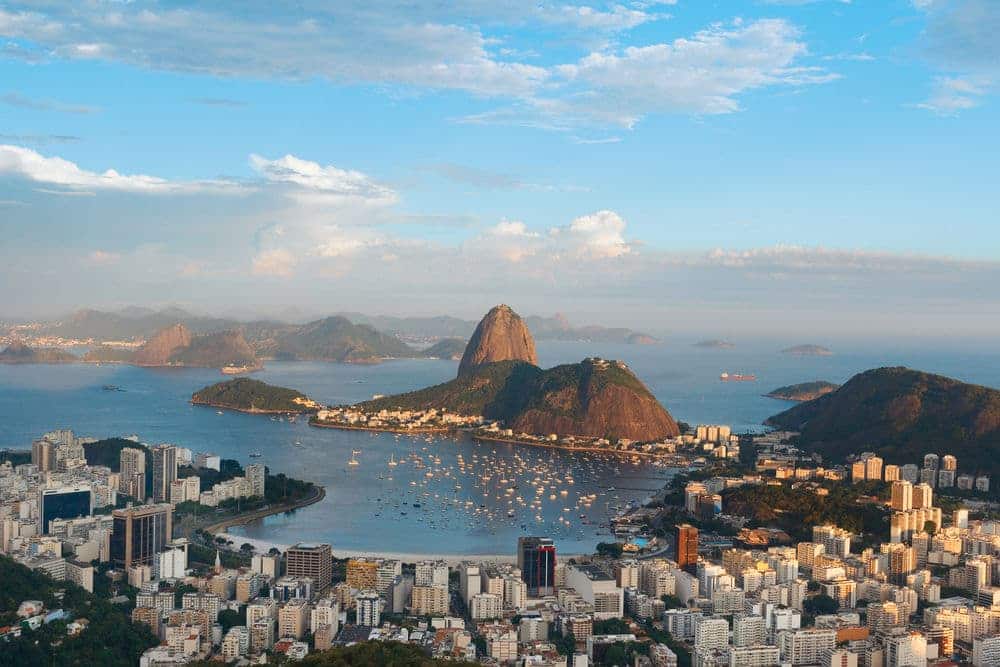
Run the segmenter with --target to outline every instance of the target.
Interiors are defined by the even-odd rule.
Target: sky
[[[52,317],[80,307],[179,305],[217,314],[360,311],[372,314],[476,316],[501,301],[525,313],[566,313],[576,321],[654,330],[759,335],[776,333],[982,337],[1000,335],[1000,113],[1000,3],[990,0],[709,0],[405,2],[401,0],[194,3],[141,0],[4,0],[0,10],[0,317]]]

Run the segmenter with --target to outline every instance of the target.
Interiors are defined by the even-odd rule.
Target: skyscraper
[[[525,582],[529,596],[534,597],[550,595],[554,593],[554,588],[556,557],[556,549],[552,539],[543,537],[519,537],[518,542],[518,566],[521,571],[521,578]]]
[[[91,515],[93,509],[92,490],[88,485],[55,489],[42,489],[39,494],[39,510],[40,532],[47,533],[49,529],[49,522],[56,518],[69,519],[87,516]]]
[[[300,543],[289,548],[286,552],[286,575],[293,577],[310,577],[313,581],[317,590],[324,590],[330,585],[332,578],[332,552],[330,544],[304,544]]]
[[[176,480],[177,470],[176,447],[169,445],[161,445],[153,448],[153,488],[152,492],[154,503],[169,502],[172,482]]]
[[[251,489],[251,495],[262,498],[265,496],[265,468],[263,464],[248,464],[245,469],[245,477],[249,482]]]
[[[32,444],[32,453],[31,460],[32,464],[36,465],[40,472],[47,472],[53,469],[55,461],[55,449],[56,445],[52,442],[45,438],[35,440]]]
[[[688,524],[677,525],[677,563],[680,568],[690,572],[694,572],[697,565],[698,555],[698,529]]]
[[[141,501],[145,499],[146,459],[144,451],[136,448],[123,448],[120,453],[120,468],[119,491]]]
[[[126,568],[139,564],[153,566],[156,557],[170,540],[172,535],[172,506],[168,503],[117,509],[113,511],[113,530],[111,538],[111,558],[114,564]]]

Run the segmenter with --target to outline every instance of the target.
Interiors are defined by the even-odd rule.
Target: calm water
[[[311,428],[301,420],[296,423],[190,406],[191,392],[222,378],[216,370],[170,370],[109,366],[73,365],[69,366],[0,366],[0,447],[27,448],[34,436],[62,426],[96,437],[138,434],[145,443],[167,442],[248,462],[248,453],[259,449],[270,469],[325,485],[328,495],[323,502],[286,516],[269,518],[244,529],[247,536],[282,543],[320,539],[342,549],[416,553],[486,554],[512,552],[517,536],[525,532],[553,534],[564,552],[589,551],[601,538],[597,526],[615,507],[646,496],[669,476],[668,470],[618,460],[532,448],[482,444],[459,438],[421,438]],[[841,382],[860,370],[883,365],[906,365],[992,386],[1000,386],[1000,352],[941,345],[887,350],[867,348],[839,349],[834,357],[791,358],[775,353],[781,345],[759,343],[728,350],[706,350],[680,345],[643,347],[542,342],[538,349],[543,366],[573,362],[590,355],[625,359],[676,418],[693,423],[728,423],[738,430],[758,428],[762,420],[787,405],[760,395],[780,385],[817,379]],[[344,403],[425,386],[453,378],[457,364],[447,361],[404,360],[369,366],[272,361],[256,378],[298,389],[323,402]],[[717,377],[721,371],[756,373],[758,383],[720,383]],[[125,392],[102,391],[104,384],[120,385]],[[358,466],[347,466],[352,450],[357,450]],[[540,494],[532,482],[545,483]]]

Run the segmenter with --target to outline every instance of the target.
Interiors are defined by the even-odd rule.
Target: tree
[[[253,552],[255,548],[253,544],[249,543],[243,543],[240,547],[241,551],[249,553],[249,552]]]
[[[239,612],[231,609],[225,609],[220,611],[218,615],[218,623],[222,626],[223,635],[231,628],[237,626],[246,624],[246,614],[244,605]]]
[[[682,609],[687,607],[687,605],[677,597],[673,595],[662,595],[661,599],[665,604],[667,609]]]
[[[811,592],[815,592],[820,590],[821,584],[814,580],[809,580],[807,584],[807,591]]]
[[[814,597],[808,598],[803,602],[804,611],[811,615],[833,614],[837,612],[839,608],[838,602],[825,594],[821,594]]]
[[[606,543],[602,542],[597,545],[596,550],[599,555],[615,558],[620,558],[623,550],[623,545],[619,543]]]

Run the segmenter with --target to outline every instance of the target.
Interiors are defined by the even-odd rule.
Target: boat
[[[217,412],[218,415],[222,415],[224,414],[223,411],[219,410]]]
[[[248,455],[249,457],[254,458],[258,458],[262,456],[262,452],[254,450],[256,451],[251,451]]]
[[[394,467],[399,464],[395,461],[394,457],[394,454],[391,454],[388,464],[390,467]]]
[[[353,454],[348,463],[349,466],[358,466],[360,463]]]
[[[120,387],[116,385],[110,384],[106,384],[101,388],[105,391],[110,391],[121,392],[126,391]]]
[[[723,372],[720,376],[720,380],[724,382],[752,382],[757,380],[756,375],[750,374],[731,374],[727,372]]]

